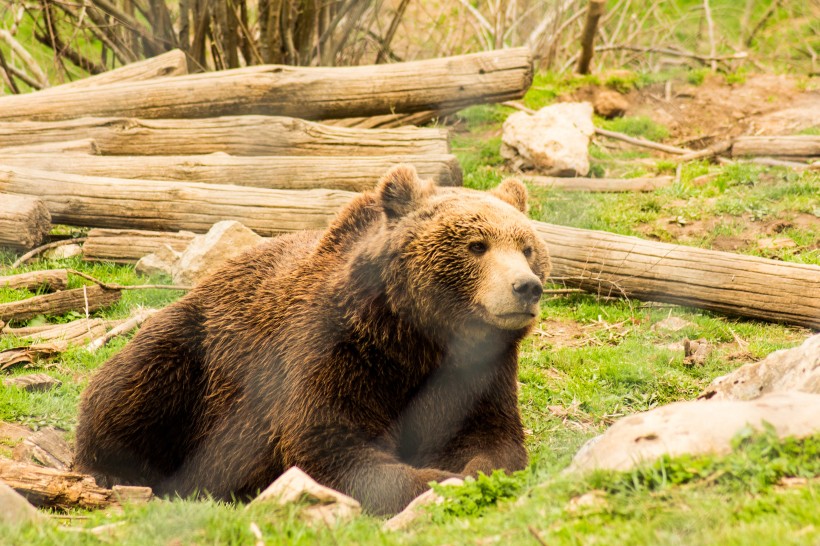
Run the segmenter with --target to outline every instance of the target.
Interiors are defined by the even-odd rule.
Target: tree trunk
[[[6,194],[0,189],[0,247],[6,247],[15,250],[29,250],[41,244],[50,231],[51,227],[51,217],[45,203],[34,195],[30,196]]]
[[[101,155],[192,155],[222,152],[233,155],[338,156],[449,154],[448,133],[447,129],[406,127],[398,129],[370,130],[328,126],[293,118],[265,116],[241,116],[190,120],[144,120],[121,118],[100,119],[91,118],[53,122],[0,122],[0,148],[38,143],[88,138],[94,139]]]
[[[578,74],[588,74],[590,71],[590,66],[594,50],[594,41],[598,26],[598,23],[606,8],[606,0],[589,0],[589,3],[584,27],[581,39],[582,49],[577,68]]]
[[[105,289],[97,285],[84,286],[86,287],[56,292],[51,294],[41,295],[9,303],[0,304],[0,320],[6,322],[26,320],[42,314],[59,315],[72,311],[84,312],[87,308],[89,312],[108,306],[118,301],[121,295],[119,290],[113,290]]]
[[[0,98],[0,120],[57,120],[88,116],[129,116],[147,118],[197,118],[232,115],[271,114],[317,120],[459,108],[478,103],[495,103],[522,97],[532,82],[532,57],[528,48],[517,48],[452,57],[402,63],[353,67],[313,68],[267,65],[176,77],[96,86],[52,93],[17,95]]]
[[[816,329],[820,328],[820,267],[671,244],[648,241],[633,237],[535,222],[536,229],[548,245],[553,266],[552,276],[562,279],[567,285],[581,288],[604,296],[626,296],[643,300],[660,301],[705,309],[731,315],[804,326]]]
[[[645,178],[622,179],[600,178],[585,178],[579,177],[573,178],[538,176],[530,176],[524,175],[523,179],[530,182],[534,185],[541,187],[559,189],[569,191],[608,192],[620,192],[635,191],[639,192],[650,191],[671,185],[674,177],[668,176]]]
[[[732,157],[755,156],[798,157],[800,158],[820,157],[820,136],[801,135],[799,136],[749,136],[736,138],[732,147]]]
[[[130,179],[144,179],[226,184],[264,188],[293,189],[311,189],[318,188],[362,191],[373,188],[382,175],[392,166],[403,163],[415,166],[421,178],[434,180],[439,186],[461,186],[461,171],[456,156],[448,155],[350,157],[289,157],[285,156],[239,157],[220,154],[193,156],[74,156],[69,160],[63,155],[29,154],[5,154],[0,149],[0,164],[93,176],[101,176]]]
[[[54,291],[65,289],[68,282],[68,274],[66,269],[55,269],[51,270],[46,270],[34,271],[7,276],[0,276],[0,288],[25,289],[34,291],[43,288]]]
[[[214,223],[224,220],[236,220],[263,236],[302,230],[325,228],[341,207],[350,202],[357,194],[338,190],[276,190],[226,185],[104,178],[0,166],[0,191],[38,195],[47,206],[55,222],[78,226],[161,230],[165,231],[186,230],[202,233],[207,232]]]
[[[186,249],[195,236],[193,232],[169,232],[117,229],[108,229],[96,228],[89,231],[86,241],[83,245],[83,258],[87,261],[109,261],[117,263],[135,264],[140,258],[155,252],[164,245],[168,245],[174,250],[180,252]]]

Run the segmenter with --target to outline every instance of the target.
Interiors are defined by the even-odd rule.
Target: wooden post
[[[581,39],[582,50],[577,67],[578,74],[588,74],[590,71],[590,65],[594,51],[594,41],[598,26],[598,23],[605,10],[606,0],[589,0],[589,2],[586,19]]]

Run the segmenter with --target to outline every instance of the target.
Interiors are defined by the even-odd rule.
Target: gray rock
[[[44,519],[34,506],[29,503],[25,498],[10,487],[0,481],[0,523],[7,525],[19,525],[27,523],[35,523]]]

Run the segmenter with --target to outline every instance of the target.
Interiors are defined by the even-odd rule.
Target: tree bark
[[[52,96],[61,92],[92,88],[98,86],[119,83],[125,83],[142,81],[165,77],[184,75],[188,73],[185,53],[177,48],[165,53],[140,61],[128,64],[121,67],[92,76],[46,89],[37,94]]]
[[[96,228],[90,230],[83,246],[83,258],[87,261],[108,261],[117,263],[134,264],[141,258],[156,251],[164,245],[168,245],[174,250],[179,252],[184,251],[196,235],[191,232],[168,232],[121,229],[108,229]]]
[[[197,118],[232,115],[271,114],[316,120],[447,109],[479,103],[493,103],[522,97],[532,82],[532,57],[528,48],[517,48],[452,57],[403,63],[351,67],[313,68],[267,65],[160,79],[104,85],[45,94],[34,93],[0,98],[0,120],[57,120],[88,116],[129,116],[147,118]]]
[[[28,250],[41,244],[50,231],[51,227],[51,217],[45,203],[34,195],[17,195],[7,194],[0,190],[0,247],[6,247],[16,250]]]
[[[755,156],[796,157],[802,158],[820,157],[820,136],[801,135],[799,136],[749,136],[736,138],[732,147],[732,157]]]
[[[97,155],[99,151],[94,140],[89,138],[66,141],[47,142],[0,148],[0,154],[4,155],[21,154],[80,154]]]
[[[569,285],[607,296],[624,296],[645,300],[666,302],[705,309],[731,315],[804,326],[816,329],[820,328],[820,267],[671,244],[648,241],[633,237],[535,222],[536,230],[548,245],[553,266],[552,275]]]
[[[606,8],[606,0],[589,0],[588,8],[584,27],[581,39],[582,51],[578,62],[577,71],[580,74],[588,74],[590,71],[590,66],[594,50],[594,41],[598,26],[598,23]]]
[[[24,289],[33,290],[44,288],[53,291],[62,290],[66,288],[68,281],[68,273],[66,269],[55,269],[49,270],[34,271],[7,276],[0,276],[0,288]]]
[[[296,156],[238,157],[221,154],[193,156],[74,156],[69,160],[63,155],[31,154],[5,154],[0,149],[0,164],[92,176],[102,176],[129,179],[142,179],[227,184],[264,188],[293,189],[313,189],[318,188],[360,191],[374,188],[380,177],[391,167],[404,162],[415,166],[421,178],[431,179],[441,186],[461,186],[462,175],[458,160],[452,155],[346,157],[318,157]]]
[[[674,177],[668,176],[645,178],[622,179],[600,178],[585,178],[579,177],[573,178],[538,176],[523,176],[522,178],[536,186],[571,191],[606,192],[622,192],[633,191],[640,192],[651,191],[671,185]]]
[[[101,155],[192,155],[222,152],[233,155],[339,156],[449,154],[448,130],[439,128],[414,128],[368,130],[329,126],[292,118],[265,116],[241,116],[190,120],[145,120],[121,118],[91,118],[53,122],[0,122],[0,147],[19,146],[37,143],[89,138],[94,139]]]
[[[302,230],[325,228],[341,207],[351,201],[358,194],[339,190],[276,190],[226,185],[104,178],[0,166],[0,191],[38,195],[47,206],[55,222],[78,226],[159,230],[164,231],[187,230],[202,233],[207,232],[215,222],[225,220],[236,220],[263,236]]]
[[[118,301],[121,295],[119,290],[109,290],[96,285],[90,285],[83,288],[72,289],[33,297],[9,303],[0,304],[0,320],[7,322],[19,320],[26,320],[42,314],[59,315],[72,311],[83,311],[87,308],[89,312],[108,306]]]

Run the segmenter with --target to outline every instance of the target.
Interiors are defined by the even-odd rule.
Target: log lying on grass
[[[184,75],[188,73],[186,56],[184,52],[178,49],[174,49],[151,58],[135,62],[92,76],[46,89],[40,92],[52,94],[60,93],[69,90],[84,89],[107,84],[133,82],[165,77]]]
[[[84,116],[130,116],[146,118],[198,118],[230,115],[273,114],[316,120],[459,108],[478,103],[503,101],[522,97],[532,82],[532,56],[528,48],[516,48],[452,57],[402,63],[349,67],[313,68],[267,65],[176,77],[98,86],[46,94],[13,95],[0,98],[0,120],[56,120]]]
[[[186,230],[202,233],[207,232],[215,222],[235,219],[262,236],[308,229],[323,229],[343,206],[358,194],[339,190],[277,190],[213,184],[118,179],[77,175],[4,166],[0,166],[0,191],[39,195],[48,208],[55,222],[78,226],[164,230]]]
[[[222,152],[233,155],[344,156],[449,154],[448,133],[447,129],[406,127],[395,129],[361,129],[329,126],[293,118],[273,116],[230,116],[218,118],[169,120],[146,120],[123,118],[87,118],[53,122],[0,122],[0,148],[83,138],[93,138],[101,155],[192,155]]]
[[[38,507],[62,510],[81,509],[99,509],[120,505],[124,502],[144,502],[153,498],[150,488],[115,486],[112,490],[98,486],[93,477],[84,474],[43,467],[32,464],[0,459],[0,482],[4,482],[26,498],[29,502]]]
[[[0,190],[0,247],[6,247],[16,250],[28,250],[41,244],[51,229],[51,218],[46,204],[35,195],[10,195]]]
[[[0,304],[0,320],[6,322],[29,319],[41,314],[58,315],[73,311],[82,311],[86,309],[90,312],[110,305],[118,301],[121,294],[119,290],[106,289],[97,285],[90,285],[85,287],[36,296],[18,301]]]
[[[767,156],[791,158],[801,158],[820,157],[820,136],[802,135],[798,136],[749,136],[736,138],[732,146],[732,157],[757,156]]]
[[[798,325],[820,329],[820,267],[671,244],[643,240],[639,238],[535,222],[536,229],[548,245],[553,266],[552,275],[569,285],[607,296],[626,296],[644,300],[659,301],[700,308],[727,314]]]
[[[461,186],[462,175],[458,160],[452,155],[350,157],[266,156],[262,157],[232,156],[221,154],[192,156],[77,156],[67,160],[63,155],[33,154],[5,154],[0,149],[0,164],[85,175],[132,179],[144,179],[226,184],[264,188],[293,189],[313,189],[318,188],[360,191],[373,188],[382,175],[391,167],[401,163],[413,164],[422,178],[434,180],[439,186]]]
[[[117,263],[134,264],[141,258],[158,250],[165,245],[179,252],[184,251],[196,235],[190,231],[172,232],[139,230],[94,228],[88,232],[87,239],[83,246],[83,259],[87,261],[108,261]]]
[[[65,289],[68,282],[68,273],[66,269],[55,269],[51,270],[46,270],[34,271],[6,276],[0,276],[0,288],[25,289],[31,290],[46,289],[54,291]]]
[[[534,185],[541,187],[571,191],[602,192],[626,192],[630,191],[643,192],[653,191],[657,189],[671,185],[674,179],[670,176],[666,176],[647,178],[617,179],[605,178],[587,178],[577,177],[573,178],[538,176],[533,175],[521,177]]]

